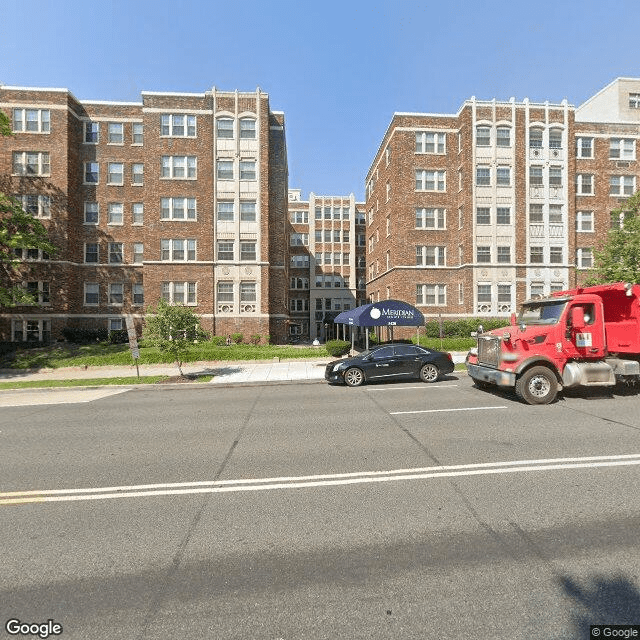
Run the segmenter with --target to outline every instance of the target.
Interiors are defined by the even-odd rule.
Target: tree
[[[620,219],[622,223],[609,231],[606,243],[594,253],[594,259],[595,274],[588,279],[587,284],[599,284],[617,282],[623,282],[640,283],[640,190],[624,202],[622,206],[611,213],[612,219],[616,225]]]
[[[47,231],[43,224],[37,219],[25,212],[18,201],[0,192],[0,307],[10,307],[35,303],[34,297],[24,288],[16,282],[23,272],[19,267],[20,261],[16,259],[15,249],[38,249],[52,255],[57,249],[49,242]],[[12,136],[10,121],[4,113],[0,111],[0,136]]]
[[[181,376],[184,375],[181,367],[190,346],[197,340],[207,339],[208,335],[201,328],[199,320],[190,308],[177,304],[173,305],[161,299],[154,310],[151,306],[146,317],[143,335],[145,342],[159,348],[161,352],[170,356],[176,362]]]

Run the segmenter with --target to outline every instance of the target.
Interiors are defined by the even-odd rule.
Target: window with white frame
[[[293,268],[309,268],[310,259],[309,255],[305,254],[294,254],[296,255],[291,255],[290,260],[290,266]]]
[[[529,168],[529,182],[530,186],[535,187],[539,187],[543,186],[543,167],[539,165],[531,165]]]
[[[193,305],[197,305],[196,292],[196,283],[194,282],[168,281],[170,282],[162,282],[161,289],[161,297],[168,302],[174,304]]]
[[[16,198],[21,204],[24,211],[34,217],[46,219],[51,217],[51,200],[50,196],[34,194],[28,194],[26,195],[17,195]]]
[[[502,312],[510,310],[512,302],[512,285],[508,284],[498,284],[497,289],[497,299],[499,307],[499,311],[503,311]]]
[[[594,195],[594,178],[593,174],[576,174],[576,195]]]
[[[107,224],[112,225],[122,225],[124,221],[123,216],[123,203],[108,203],[108,215]]]
[[[539,224],[543,223],[544,219],[543,209],[543,205],[535,203],[529,205],[529,222],[532,223]]]
[[[256,261],[256,241],[240,241],[240,261]]]
[[[551,246],[550,249],[549,262],[552,264],[561,264],[563,261],[563,247],[559,246]]]
[[[476,249],[476,261],[479,263],[491,263],[491,246],[478,246]]]
[[[446,262],[446,250],[444,246],[424,246],[418,245],[416,248],[416,266],[445,266]]]
[[[97,225],[99,222],[99,204],[96,202],[84,202],[84,224],[93,225]]]
[[[161,114],[161,137],[188,137],[192,138],[196,137],[196,116],[184,114]]]
[[[630,93],[629,96],[629,108],[638,109],[640,109],[640,93]]]
[[[257,287],[255,282],[249,282],[245,281],[240,283],[240,312],[251,311],[255,311],[255,304],[249,304],[257,302]]]
[[[416,211],[416,228],[421,229],[446,229],[446,210],[441,208],[418,208]]]
[[[511,225],[511,207],[503,207],[497,206],[497,212],[496,221],[498,225]]]
[[[497,263],[511,263],[511,246],[497,246]]]
[[[144,141],[144,127],[143,123],[132,123],[132,144],[137,145],[142,145]]]
[[[556,188],[562,187],[562,167],[557,165],[551,165],[549,168],[549,186]]]
[[[108,287],[108,301],[109,305],[122,305],[124,300],[124,283],[110,283]]]
[[[610,176],[610,185],[609,194],[615,196],[629,196],[635,192],[636,176],[626,176],[618,175],[616,176]]]
[[[50,154],[46,152],[17,151],[13,153],[13,174],[20,176],[41,176],[50,175]]]
[[[530,262],[533,264],[544,264],[544,248],[541,246],[530,246]]]
[[[235,217],[234,210],[234,201],[218,201],[217,206],[217,220],[220,222],[233,222]]]
[[[196,261],[196,239],[161,239],[161,261],[179,262]]]
[[[584,159],[592,159],[594,156],[594,139],[591,137],[578,137],[576,140],[576,152],[577,158]]]
[[[593,211],[578,211],[576,218],[576,232],[594,232],[594,215]]]
[[[477,284],[477,300],[479,305],[492,305],[492,284]],[[491,309],[486,309],[489,311]]]
[[[476,225],[487,225],[491,224],[491,211],[489,207],[476,207]]]
[[[124,329],[124,322],[122,318],[119,317],[115,318],[108,318],[108,328],[109,332],[120,331]]]
[[[144,304],[144,287],[142,283],[134,283],[132,286],[132,299],[133,305],[140,305]]]
[[[123,185],[124,167],[124,163],[108,163],[107,184],[114,185]]]
[[[290,233],[290,246],[308,246],[309,242],[309,233]]]
[[[543,144],[543,130],[540,128],[531,128],[529,131],[529,148],[537,149],[542,148]]]
[[[84,162],[84,184],[99,184],[99,163],[95,162]]]
[[[217,256],[218,260],[234,260],[234,242],[226,240],[217,240]]]
[[[97,306],[99,303],[99,283],[94,283],[84,282],[84,306]]]
[[[144,163],[133,163],[132,166],[132,185],[144,185]]]
[[[635,139],[611,138],[610,141],[609,157],[612,159],[629,160],[635,160]]]
[[[234,120],[230,118],[218,118],[216,122],[216,133],[218,138],[229,139],[233,139],[234,135]]]
[[[309,300],[306,298],[290,298],[290,310],[293,312],[309,312]]]
[[[161,200],[161,209],[160,216],[162,220],[196,220],[197,214],[197,207],[196,198],[178,197],[171,198],[169,197],[163,197]]]
[[[430,170],[416,170],[415,174],[416,180],[416,190],[421,191],[435,191],[442,192],[446,191],[446,171]]]
[[[139,264],[143,263],[144,259],[144,243],[133,243],[133,263]]]
[[[290,211],[290,222],[293,224],[308,224],[308,211]]]
[[[144,203],[132,203],[132,225],[142,225],[144,220]]]
[[[13,342],[49,342],[51,339],[51,320],[39,318],[37,319],[34,318],[30,319],[12,319],[12,331],[11,336]]]
[[[256,180],[256,160],[241,160],[239,163],[239,174],[240,180]]]
[[[578,268],[593,268],[593,252],[592,248],[578,248],[577,251],[576,262]]]
[[[498,147],[511,147],[511,127],[505,126],[498,126],[496,130],[496,143]]]
[[[219,306],[218,308],[220,312],[221,310],[220,306],[222,302],[223,304],[222,310],[229,312],[233,311],[234,295],[234,286],[233,282],[225,281],[219,281],[217,284],[217,292],[216,296]]]
[[[484,125],[478,125],[476,128],[476,146],[481,147],[486,147],[490,146],[491,142],[491,127]]]
[[[31,295],[34,304],[47,306],[50,305],[50,283],[46,281],[35,281],[33,282],[27,282],[27,288],[26,286],[27,293]]]
[[[257,219],[256,214],[256,201],[240,201],[240,222],[256,222]]]
[[[110,264],[120,264],[124,262],[124,244],[119,242],[109,242],[109,253],[108,260]]]
[[[89,144],[97,144],[99,141],[99,129],[100,127],[98,122],[94,122],[86,121],[84,124],[84,143]]]
[[[435,154],[444,154],[446,150],[446,144],[445,146],[446,137],[445,133],[432,132],[426,131],[416,132],[416,153]]]
[[[511,167],[507,166],[498,166],[496,173],[496,181],[498,186],[511,186]]]
[[[124,127],[123,123],[108,123],[108,144],[124,144]]]
[[[567,289],[567,287],[566,283],[562,282],[551,282],[550,285],[550,292],[551,294],[557,292],[563,291]]]
[[[491,186],[491,168],[487,165],[478,165],[476,168],[476,186]]]
[[[161,177],[171,179],[197,179],[197,156],[162,156],[161,161]]]
[[[544,297],[544,283],[540,282],[532,282],[530,285],[530,296],[529,294],[530,299],[534,299]]]
[[[46,109],[32,109],[18,108],[13,110],[13,131],[27,133],[50,133],[50,110]]]
[[[563,205],[559,204],[549,204],[549,224],[560,224],[564,223]]]
[[[446,285],[442,284],[416,284],[416,304],[428,306],[446,306]]]
[[[50,257],[48,253],[40,249],[32,248],[15,248],[13,250],[15,258],[24,260],[33,261],[49,260]]]
[[[562,139],[563,133],[562,129],[556,128],[551,128],[549,131],[549,149],[562,149]]]
[[[216,175],[218,180],[234,180],[234,164],[232,160],[218,160],[216,164]]]
[[[85,243],[84,248],[84,263],[99,263],[99,243]]]
[[[256,139],[256,120],[252,118],[240,118],[240,139]]]
[[[309,290],[309,279],[301,277],[292,277],[290,281],[290,289],[299,290]]]

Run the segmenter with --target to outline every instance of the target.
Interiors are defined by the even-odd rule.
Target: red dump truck
[[[513,387],[518,397],[528,404],[546,404],[552,402],[562,388],[612,386],[619,382],[631,385],[640,385],[640,284],[616,283],[575,289],[556,293],[546,298],[530,300],[523,303],[518,316],[512,313],[510,326],[484,333],[480,327],[477,336],[477,347],[470,351],[465,361],[468,371],[478,388],[493,385],[501,387]]]

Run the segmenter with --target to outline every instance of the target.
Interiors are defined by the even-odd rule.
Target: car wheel
[[[430,363],[423,365],[420,371],[420,377],[423,382],[431,383],[437,381],[439,377],[440,373],[438,367],[433,364]]]
[[[556,398],[558,387],[557,379],[554,374],[549,368],[542,366],[537,366],[530,369],[523,374],[516,382],[515,390],[518,397],[529,404],[549,404]]]
[[[345,383],[350,387],[354,387],[362,385],[364,381],[364,375],[361,369],[352,367],[346,370],[344,376]]]

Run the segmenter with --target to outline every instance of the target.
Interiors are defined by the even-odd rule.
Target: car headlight
[[[338,371],[343,365],[343,363],[336,363],[332,369],[332,373],[334,373]]]

